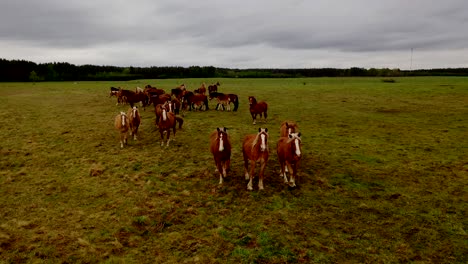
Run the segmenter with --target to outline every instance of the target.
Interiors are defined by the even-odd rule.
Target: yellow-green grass
[[[468,109],[468,78],[396,78],[396,83],[387,83],[378,78],[230,79],[195,79],[141,80],[125,82],[0,83],[0,243],[0,262],[171,263],[191,262],[210,263],[290,263],[300,262],[331,263],[393,263],[398,262],[467,263],[467,251]],[[113,126],[114,115],[129,108],[115,105],[117,99],[108,97],[110,85],[132,89],[150,84],[168,91],[184,82],[191,91],[204,82],[209,83],[221,82],[220,91],[240,95],[239,112],[214,111],[215,102],[210,102],[210,111],[185,113],[183,127],[169,147],[161,147],[152,109],[141,110],[142,122],[138,141],[129,140],[129,145],[120,150],[118,133]],[[297,189],[290,189],[281,180],[275,149],[280,125],[283,120],[297,121],[302,132],[303,154]],[[267,167],[264,191],[259,191],[255,180],[254,191],[249,192],[243,174],[241,144],[243,136],[256,132],[260,126],[270,130],[270,160]],[[220,187],[209,147],[209,133],[220,126],[227,127],[233,142],[231,170],[227,180]],[[249,94],[269,103],[269,120],[253,126],[248,108]]]

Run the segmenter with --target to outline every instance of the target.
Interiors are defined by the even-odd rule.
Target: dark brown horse
[[[259,183],[258,185],[260,190],[263,190],[264,188],[263,184],[264,172],[269,156],[268,139],[268,129],[259,128],[258,134],[254,134],[245,136],[243,143],[243,152],[245,175],[245,179],[249,181],[247,188],[249,190],[253,190],[253,181],[256,163],[259,162],[260,164],[259,179]],[[250,172],[249,169],[249,161],[250,163]]]
[[[208,92],[210,93],[219,91],[218,90],[218,86],[220,86],[220,83],[218,82],[215,84],[209,85],[208,88]]]
[[[159,105],[156,107],[160,107],[162,112],[161,117],[158,122],[158,126],[161,137],[161,146],[165,145],[164,144],[164,136],[166,133],[167,137],[166,146],[169,146],[170,138],[170,132],[172,128],[174,134],[173,139],[174,140],[175,140],[176,128],[176,118],[174,114],[169,112],[168,113],[167,104],[163,104],[165,105]]]
[[[186,89],[186,88],[185,84],[181,84],[181,85],[175,88],[171,89],[171,96],[174,96],[179,99],[182,97],[183,91],[187,90]]]
[[[217,172],[219,172],[219,184],[223,184],[223,178],[225,178],[230,167],[231,145],[229,137],[227,133],[227,128],[218,128],[210,134],[210,150],[213,155]]]
[[[163,94],[159,95],[151,95],[149,98],[149,103],[147,104],[151,105],[156,106],[156,105],[165,103],[166,101],[170,101],[171,99],[171,95],[167,94]]]
[[[115,120],[114,124],[117,131],[118,129],[120,137],[120,143],[122,149],[125,143],[126,145],[127,143],[127,139],[129,127],[129,121],[125,113],[124,112],[120,112],[115,118]]]
[[[265,122],[266,122],[267,118],[267,111],[268,107],[267,103],[263,101],[257,102],[256,98],[253,96],[249,96],[250,111],[253,121],[254,126],[256,123],[256,118],[257,114],[259,114],[261,119],[263,113]]]
[[[234,108],[233,110],[235,113],[238,109],[239,105],[239,99],[237,95],[235,94],[226,94],[229,96],[230,102],[234,104]]]
[[[206,94],[206,88],[205,83],[202,83],[201,87],[198,87],[200,88],[194,90],[194,93],[202,94]]]
[[[227,95],[223,93],[216,92],[212,92],[210,93],[209,94],[209,100],[211,100],[214,98],[218,99],[217,100],[217,105],[215,109],[215,110],[219,110],[219,107],[222,106],[223,110],[225,109],[228,111],[230,111],[230,97]]]
[[[209,110],[208,101],[208,97],[205,95],[199,94],[195,94],[192,92],[187,92],[183,95],[182,100],[182,104],[186,104],[189,108],[189,110],[196,109],[201,110],[202,107],[205,106],[205,110]],[[196,105],[199,108],[195,108]]]
[[[297,178],[297,172],[300,161],[302,156],[301,147],[301,133],[291,133],[286,137],[280,137],[280,138],[277,144],[277,153],[281,171],[280,174],[284,179],[284,183],[289,183],[289,186],[294,187],[296,186],[295,181]],[[289,182],[285,172],[290,172],[290,177]]]
[[[135,105],[134,107],[128,110],[127,115],[129,122],[131,132],[131,136],[133,136],[133,140],[137,140],[137,135],[139,127],[141,122],[141,118],[137,107]]]
[[[281,124],[280,129],[280,137],[288,137],[289,134],[293,133],[297,133],[299,129],[297,124],[295,122],[289,121],[285,121]]]
[[[129,91],[131,90],[120,89],[117,95],[118,97],[123,99],[127,104],[128,102],[133,109],[134,104],[141,102],[143,107],[144,107],[144,110],[147,104],[148,106],[148,97],[145,93],[141,92],[135,93],[137,92]]]

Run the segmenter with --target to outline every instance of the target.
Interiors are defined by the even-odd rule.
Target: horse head
[[[257,102],[255,97],[253,96],[249,96],[249,103],[251,106],[256,104]]]
[[[258,133],[253,143],[253,146],[251,147],[255,147],[258,143],[260,140],[260,150],[263,152],[268,151],[268,128],[259,128]]]
[[[219,150],[220,152],[224,150],[225,146],[224,143],[224,139],[227,139],[227,129],[226,127],[220,128],[218,126],[217,130],[217,134],[218,132],[217,138],[219,141]]]
[[[300,158],[302,154],[301,151],[301,134],[300,132],[298,133],[290,133],[288,136],[288,143],[292,143],[292,147],[293,155],[295,155],[295,158]]]

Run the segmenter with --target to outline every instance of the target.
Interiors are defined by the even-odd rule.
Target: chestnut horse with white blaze
[[[254,134],[245,136],[243,143],[243,152],[245,175],[245,179],[249,181],[247,188],[249,190],[253,190],[253,181],[256,163],[259,162],[260,164],[259,179],[259,189],[263,191],[264,187],[263,185],[264,171],[269,157],[268,138],[268,129],[259,128],[258,134]],[[250,163],[250,172],[249,169],[249,161]]]
[[[290,184],[288,185],[292,187],[296,187],[295,181],[297,178],[297,172],[302,155],[301,146],[301,133],[292,133],[285,137],[280,137],[280,138],[277,144],[277,150],[278,160],[280,164],[281,173],[280,176],[284,177],[284,182]],[[289,168],[290,177],[289,182],[286,175],[286,171],[287,173]]]
[[[219,184],[223,184],[223,178],[225,178],[230,167],[231,145],[230,139],[227,133],[227,128],[225,127],[223,128],[218,128],[210,134],[210,150],[213,155],[216,167],[216,171],[219,172]]]
[[[127,139],[128,131],[130,126],[128,118],[124,112],[120,112],[115,118],[115,122],[114,123],[116,130],[118,130],[120,135],[120,140],[121,148],[123,148],[124,144],[127,144]]]
[[[127,113],[127,118],[128,116],[130,126],[131,134],[132,135],[134,140],[137,140],[137,135],[141,120],[140,114],[137,107],[135,105],[134,107],[129,109]]]
[[[280,137],[288,137],[289,134],[293,133],[297,133],[299,129],[298,125],[294,122],[290,121],[285,121],[281,124],[280,129]]]
[[[158,105],[158,106],[161,110],[161,117],[158,122],[158,126],[161,137],[161,146],[165,145],[164,144],[164,135],[167,134],[167,141],[166,146],[169,146],[170,138],[170,131],[172,128],[174,135],[172,140],[175,140],[176,128],[176,117],[174,113],[169,112],[167,108],[167,104],[162,104],[164,105]]]
[[[267,119],[267,113],[268,105],[267,103],[263,101],[257,102],[256,98],[253,96],[249,96],[249,102],[250,106],[249,108],[253,121],[254,126],[256,124],[256,120],[257,114],[259,114],[261,119],[263,113],[265,123]]]

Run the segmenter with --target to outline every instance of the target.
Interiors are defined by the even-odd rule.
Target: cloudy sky
[[[145,67],[150,66],[210,66],[234,68],[347,68],[351,67],[417,69],[456,67],[468,67],[468,1],[464,0],[340,0],[198,0],[79,0],[17,0],[0,2],[0,58],[30,60],[38,63],[47,62],[67,62],[79,65],[86,64]]]

